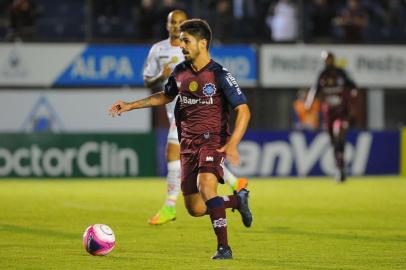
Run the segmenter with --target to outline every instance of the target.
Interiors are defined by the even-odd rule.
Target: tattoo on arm
[[[174,99],[172,99],[164,94],[163,92],[158,92],[146,98],[136,101],[131,105],[132,109],[137,109],[155,106],[164,105]]]

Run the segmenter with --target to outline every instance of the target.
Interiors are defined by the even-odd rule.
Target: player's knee
[[[168,161],[173,161],[180,160],[180,154],[179,145],[171,143],[168,143],[166,150],[166,157]]]
[[[194,217],[198,217],[202,216],[206,214],[206,208],[198,207],[187,207],[187,210],[190,215]]]

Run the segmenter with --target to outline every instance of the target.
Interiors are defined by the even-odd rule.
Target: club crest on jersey
[[[198,88],[198,83],[195,81],[191,81],[189,84],[189,89],[191,92],[195,92]]]
[[[175,64],[179,62],[179,58],[177,56],[173,56],[171,59],[171,63]]]
[[[216,92],[216,88],[214,84],[210,83],[206,84],[205,85],[203,88],[203,93],[204,95],[209,97],[213,96]]]

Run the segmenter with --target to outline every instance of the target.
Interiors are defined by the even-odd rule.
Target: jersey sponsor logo
[[[216,88],[214,84],[210,83],[206,84],[205,85],[203,88],[203,93],[205,96],[212,97],[216,92]]]
[[[204,105],[212,105],[213,103],[213,99],[211,97],[207,99],[197,98],[189,98],[185,96],[180,96],[180,102],[186,104],[193,105],[197,104]]]
[[[189,89],[191,92],[195,92],[198,88],[198,83],[195,81],[191,81],[189,84]]]
[[[214,162],[214,157],[212,156],[206,156],[206,162]]]
[[[227,220],[224,218],[220,218],[218,219],[213,221],[213,227],[216,228],[223,227],[227,227]]]
[[[230,86],[234,86],[236,90],[238,95],[241,95],[242,93],[240,88],[236,80],[231,74],[231,73],[228,72],[226,76],[226,81],[228,82]]]
[[[332,106],[336,106],[341,104],[342,102],[342,98],[340,96],[336,95],[329,95],[327,96],[326,97],[326,101],[328,105]]]

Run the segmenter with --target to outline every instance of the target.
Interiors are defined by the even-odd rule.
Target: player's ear
[[[200,39],[199,44],[199,49],[203,49],[207,48],[207,40],[205,39]]]

